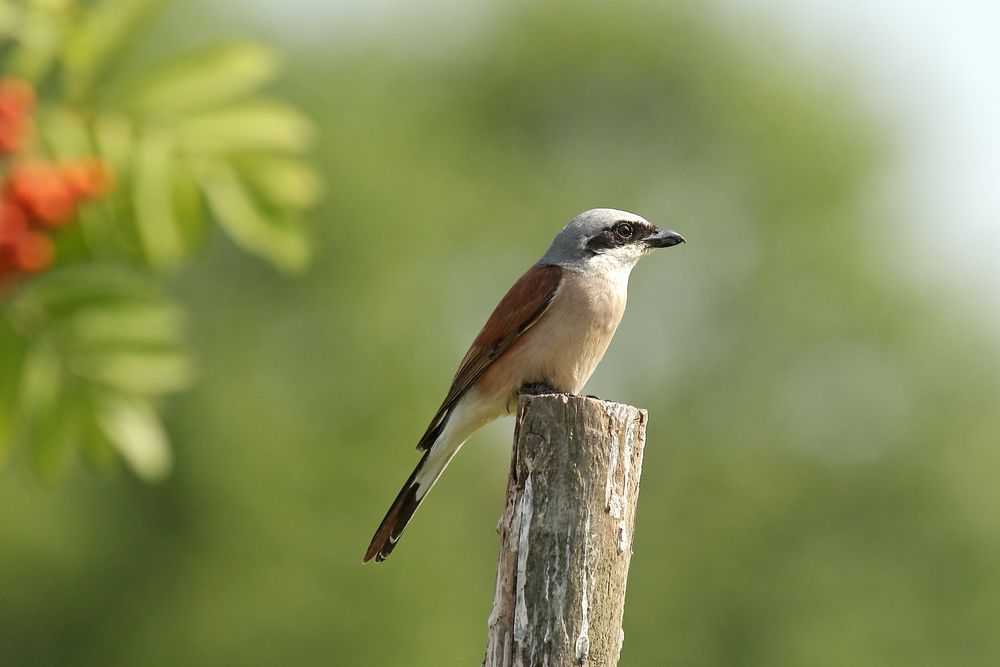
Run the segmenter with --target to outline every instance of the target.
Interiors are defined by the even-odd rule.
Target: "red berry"
[[[0,79],[0,103],[18,108],[23,112],[29,112],[33,111],[36,101],[35,91],[29,84],[21,80],[13,78]]]
[[[11,172],[9,179],[9,188],[14,200],[26,210],[32,218],[45,226],[57,226],[68,221],[75,213],[76,197],[58,169],[51,165],[39,162],[27,162],[19,165]]]
[[[19,117],[8,120],[0,116],[0,154],[8,154],[15,153],[22,149],[27,142],[31,134],[32,126],[31,119],[27,117]]]
[[[60,167],[60,171],[70,190],[79,198],[94,198],[105,194],[110,188],[112,179],[110,171],[104,162],[98,158],[91,157],[75,162],[63,163]]]
[[[76,213],[75,201],[70,193],[65,191],[51,193],[38,201],[32,210],[33,217],[45,227],[58,227],[70,221]]]
[[[29,115],[35,105],[35,97],[33,89],[23,81],[8,78],[0,80],[0,154],[7,154],[16,152],[22,148],[30,135],[32,123]]]
[[[26,233],[28,229],[28,222],[27,217],[21,209],[11,202],[5,201],[0,201],[0,248],[11,247],[17,245]]]
[[[16,244],[2,244],[0,247],[0,274],[7,272],[11,272],[15,269],[14,258]]]
[[[55,246],[50,237],[42,232],[29,231],[14,249],[14,258],[17,269],[27,273],[34,273],[43,270],[51,265],[55,255]]]

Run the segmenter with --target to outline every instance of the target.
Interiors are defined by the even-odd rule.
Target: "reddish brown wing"
[[[563,270],[559,266],[537,265],[530,269],[516,282],[502,299],[473,343],[460,365],[447,396],[417,446],[418,451],[426,450],[431,446],[443,428],[450,412],[458,400],[475,382],[490,365],[498,358],[529,328],[545,313],[562,281]]]

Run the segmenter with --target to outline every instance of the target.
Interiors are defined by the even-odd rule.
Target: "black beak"
[[[661,248],[670,247],[681,243],[685,243],[685,239],[679,234],[670,230],[658,227],[655,233],[647,237],[643,241],[651,248]]]

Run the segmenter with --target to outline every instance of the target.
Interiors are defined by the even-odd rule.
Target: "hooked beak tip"
[[[656,233],[646,239],[650,247],[657,248],[669,247],[686,242],[685,238],[678,233],[667,229],[658,229]]]

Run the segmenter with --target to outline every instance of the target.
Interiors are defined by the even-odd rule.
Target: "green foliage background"
[[[173,454],[159,414],[164,395],[189,388],[196,373],[184,340],[185,313],[158,285],[200,249],[213,223],[237,246],[290,273],[304,270],[311,256],[302,213],[316,202],[321,187],[318,175],[303,155],[312,145],[313,127],[297,108],[263,90],[281,68],[273,49],[260,43],[228,40],[128,73],[128,44],[138,41],[145,21],[161,3],[156,0],[98,0],[82,3],[54,0],[0,0],[0,73],[23,83],[40,99],[32,133],[13,155],[0,155],[0,178],[5,204],[18,167],[94,158],[111,173],[109,191],[77,212],[68,228],[57,234],[57,265],[30,281],[0,285],[0,337],[6,339],[4,372],[0,377],[0,463],[9,449],[21,445],[42,477],[57,478],[80,456],[95,469],[123,461],[139,476],[153,481],[169,474]]]
[[[690,243],[646,260],[633,274],[629,311],[609,355],[587,390],[651,410],[626,622],[622,665],[980,665],[1000,662],[999,614],[1000,502],[993,491],[999,465],[998,350],[954,310],[909,285],[899,272],[892,239],[906,223],[865,203],[891,152],[886,130],[859,112],[848,86],[796,65],[764,26],[729,30],[703,9],[579,3],[572,9],[494,9],[494,20],[469,39],[430,45],[340,35],[324,47],[288,38],[285,91],[315,119],[328,195],[319,214],[312,269],[297,279],[284,279],[216,233],[209,252],[173,280],[169,289],[191,312],[189,327],[200,378],[194,390],[169,402],[166,420],[175,448],[175,472],[158,486],[79,471],[52,487],[33,477],[16,449],[0,480],[0,663],[15,665],[163,665],[254,664],[433,665],[478,663],[493,589],[496,535],[508,455],[509,420],[478,435],[456,461],[390,561],[382,566],[359,566],[368,537],[414,461],[412,445],[440,398],[461,354],[497,298],[573,214],[596,205],[627,208],[683,232]],[[234,29],[226,15],[180,3],[137,50],[135,69],[162,51]]]

